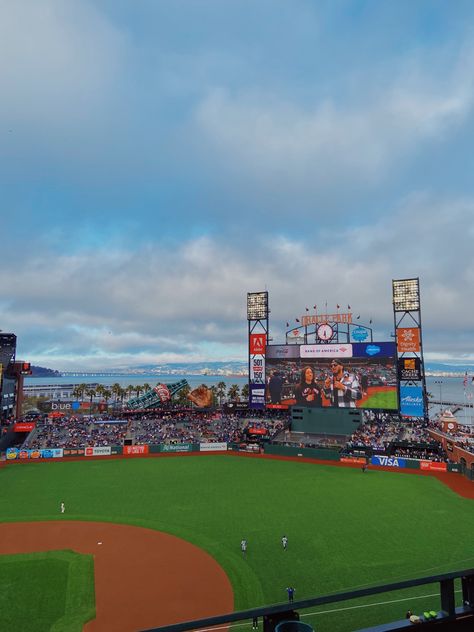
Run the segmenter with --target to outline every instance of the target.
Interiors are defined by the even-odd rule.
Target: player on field
[[[284,535],[281,539],[282,546],[284,550],[286,550],[288,545],[288,539],[286,535]]]
[[[245,555],[247,548],[247,543],[246,539],[242,539],[240,544],[242,553]]]

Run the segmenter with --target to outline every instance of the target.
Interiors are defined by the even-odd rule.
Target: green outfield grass
[[[64,519],[106,521],[144,526],[177,535],[207,550],[225,568],[234,588],[236,610],[280,602],[286,599],[286,586],[293,584],[298,599],[474,566],[472,527],[474,523],[474,502],[458,496],[434,478],[371,470],[364,475],[360,470],[294,462],[219,456],[211,456],[14,465],[1,470],[0,517],[1,521]],[[373,608],[361,608],[336,615],[315,615],[307,620],[317,623],[317,630],[336,632],[353,629],[372,622],[402,618],[407,608],[421,613],[428,606],[438,608],[437,599],[426,598]],[[378,597],[373,602],[434,593],[433,587],[425,587],[409,593]],[[248,553],[243,557],[239,544],[244,536],[248,541]],[[284,533],[289,537],[288,551],[282,551],[280,539]],[[67,515],[59,515],[59,501],[66,501]],[[335,609],[351,604],[336,604]]]
[[[370,396],[364,401],[363,407],[370,409],[387,409],[396,410],[398,405],[397,398],[397,392],[387,391],[385,392],[380,392]]]
[[[5,631],[24,630],[31,632],[46,632],[51,630],[55,632],[81,632],[83,623],[95,617],[94,578],[92,556],[79,554],[71,551],[51,551],[42,553],[0,556],[0,629]]]

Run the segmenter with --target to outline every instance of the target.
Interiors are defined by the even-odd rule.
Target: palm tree
[[[105,388],[104,388],[103,392],[103,396],[105,400],[105,407],[107,411],[108,405],[108,401],[112,395],[112,392],[109,390]]]
[[[140,394],[144,389],[145,388],[141,385],[136,385],[134,389],[135,394],[136,392],[136,397],[138,398]]]
[[[143,389],[146,393],[146,391],[151,390],[151,386],[147,383],[146,383],[143,385]]]
[[[78,400],[81,398],[82,394],[81,385],[76,385],[73,390],[72,393],[73,399],[74,397],[77,401]]]
[[[216,385],[209,386],[212,393],[212,407],[215,407],[217,404],[217,389]]]
[[[186,405],[190,405],[190,401],[188,398],[188,394],[189,394],[191,390],[189,386],[185,386],[177,392],[173,397],[173,401],[178,404],[181,405],[185,406]]]
[[[229,387],[228,392],[228,397],[231,401],[235,401],[239,399],[240,389],[239,385],[234,384]]]
[[[121,394],[122,389],[120,384],[118,383],[114,383],[112,386],[111,390],[113,394],[115,397],[115,401],[117,402]]]
[[[92,388],[92,387],[88,387],[90,388],[86,389],[85,394],[90,400],[90,406],[89,411],[92,412],[92,408],[93,398],[95,397],[96,393],[95,389]]]
[[[248,400],[249,396],[249,387],[248,383],[245,383],[242,387],[241,392],[241,396],[244,400]]]
[[[133,385],[129,385],[126,387],[126,391],[128,395],[128,399],[132,398],[131,397],[131,396],[135,390],[135,386]]]
[[[222,381],[217,384],[216,389],[216,394],[218,398],[219,402],[220,405],[222,400],[226,392],[226,386],[225,382]]]

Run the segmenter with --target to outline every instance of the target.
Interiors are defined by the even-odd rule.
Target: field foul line
[[[410,597],[391,600],[369,604],[365,604],[346,607],[341,608],[302,614],[300,618],[306,617],[315,616],[357,609],[374,607],[375,606],[385,605],[419,599],[424,599],[434,597],[439,597],[439,593],[435,593],[433,594]],[[250,625],[247,621],[246,623],[239,623],[228,626],[229,625],[207,628],[200,628],[195,631],[197,632],[212,632],[218,630],[225,630],[230,627],[235,628]],[[463,590],[459,589],[454,592],[460,594]]]

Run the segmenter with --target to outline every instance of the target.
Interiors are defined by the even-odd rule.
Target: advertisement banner
[[[370,343],[352,343],[353,357],[357,357],[364,358],[362,357],[374,358],[381,357],[386,358],[391,357],[395,357],[396,353],[396,346],[394,342],[374,342]]]
[[[424,411],[423,392],[421,386],[400,386],[400,415],[408,417],[424,417]]]
[[[265,357],[254,357],[250,359],[250,382],[256,384],[260,383],[264,383],[265,369]]]
[[[266,435],[268,434],[268,430],[266,428],[248,427],[246,431],[247,431],[248,434],[259,435]]]
[[[49,459],[50,458],[62,458],[63,456],[63,449],[61,448],[52,448],[50,449],[44,449],[40,450],[41,454],[41,458]]]
[[[251,355],[265,355],[266,341],[266,334],[262,333],[257,334],[250,334],[249,343],[249,349]]]
[[[398,353],[415,353],[420,352],[421,348],[420,341],[420,329],[415,327],[416,328],[398,328],[396,331],[397,347]]]
[[[398,377],[400,381],[408,381],[412,380],[417,381],[421,380],[421,360],[416,357],[404,358],[406,357],[398,359]]]
[[[23,460],[34,459],[40,459],[63,458],[63,448],[37,449],[26,449],[8,448],[6,451],[6,460],[14,460],[19,459]]]
[[[345,463],[366,464],[367,461],[366,458],[362,457],[340,457],[339,461]]]
[[[36,426],[37,425],[33,422],[19,422],[14,424],[14,432],[31,432]]]
[[[441,472],[446,472],[447,470],[447,463],[443,462],[425,461],[421,461],[420,464],[420,469],[423,470],[436,471]]]
[[[262,384],[250,384],[249,389],[249,408],[254,409],[265,409],[265,386]]]
[[[192,444],[185,443],[183,444],[163,444],[162,443],[160,452],[188,452],[192,451]]]
[[[166,402],[170,400],[171,398],[171,394],[168,388],[165,384],[159,384],[153,389],[159,397],[161,402]]]
[[[266,358],[299,358],[299,345],[271,345],[266,347]]]
[[[18,454],[19,450],[16,448],[7,448],[6,453],[6,459],[9,460],[14,460],[18,458]]]
[[[406,468],[406,460],[402,458],[382,455],[374,455],[371,459],[371,464],[379,466],[393,467],[400,468]]]
[[[149,446],[147,445],[125,445],[127,446],[123,446],[123,455],[139,455],[148,454],[149,452]]]
[[[111,454],[111,446],[90,446],[85,448],[85,453],[84,451],[85,456],[91,457],[92,456],[110,456]]]
[[[300,358],[321,358],[326,357],[330,358],[337,357],[352,357],[353,353],[353,344],[313,344],[309,345],[302,345],[299,347],[300,351]]]
[[[227,443],[200,443],[199,446],[200,451],[227,451]]]
[[[65,457],[80,456],[84,456],[85,454],[85,449],[83,448],[64,448],[63,451],[63,456]]]

